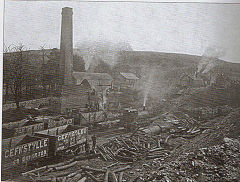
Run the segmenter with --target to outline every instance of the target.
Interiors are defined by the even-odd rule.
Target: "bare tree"
[[[10,74],[10,68],[8,62],[9,54],[11,51],[12,45],[7,46],[5,43],[3,46],[3,53],[4,51],[3,58],[4,61],[3,66],[3,73],[4,71],[3,78],[3,90],[6,92],[3,92],[3,103],[6,103],[9,95],[10,81],[10,77],[9,72]]]
[[[3,46],[3,52],[6,53],[11,52],[12,47],[13,45],[12,44],[7,46],[5,43]]]
[[[24,54],[23,56],[23,53],[25,49],[23,44],[19,44],[17,45],[12,47],[11,51],[12,50],[13,52],[9,55],[7,64],[8,68],[8,70],[7,70],[9,78],[8,79],[8,83],[6,84],[9,84],[11,91],[14,96],[14,100],[16,104],[17,108],[19,108],[22,95],[22,88],[26,74],[26,70],[24,67],[24,66],[26,62],[26,58]]]

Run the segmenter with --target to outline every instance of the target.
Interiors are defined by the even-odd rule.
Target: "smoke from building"
[[[90,72],[99,64],[99,60],[101,60],[108,64],[112,67],[113,66],[118,62],[119,54],[122,51],[132,51],[132,50],[131,46],[127,43],[123,42],[115,43],[101,40],[103,41],[91,41],[78,43],[76,46],[76,50],[74,50],[74,53],[82,56],[85,62],[85,70]]]
[[[198,73],[207,73],[212,69],[218,65],[218,59],[223,56],[224,56],[225,53],[224,52],[223,48],[212,47],[208,47],[204,52],[203,56],[202,54],[202,59],[200,61],[198,65],[197,72]]]

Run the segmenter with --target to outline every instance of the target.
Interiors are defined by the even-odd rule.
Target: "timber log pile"
[[[50,165],[46,166],[33,170],[27,172],[22,174],[27,180],[27,181],[50,182],[83,182],[87,181],[100,182],[113,182],[124,181],[123,179],[125,175],[124,174],[125,171],[131,169],[131,163],[113,163],[107,166],[101,168],[97,168],[93,167],[79,165],[79,161],[74,161],[74,159],[68,161],[60,163],[54,165]]]
[[[158,137],[150,136],[146,134],[142,133],[137,133],[133,135],[135,136],[123,136],[117,137],[104,144],[100,146],[98,146],[99,153],[100,153],[103,160],[106,161],[130,162],[134,162],[138,160],[160,158],[165,156],[170,151],[166,148],[168,147],[164,148],[160,147],[160,141]]]
[[[157,181],[162,182],[189,181],[197,182],[200,181],[229,181],[238,182],[240,178],[240,150],[239,125],[240,108],[237,108],[226,117],[218,118],[200,123],[190,117],[181,118],[169,113],[166,115],[164,122],[171,124],[165,125],[160,125],[160,121],[156,121],[146,128],[137,128],[133,133],[129,133],[121,136],[117,136],[113,138],[109,138],[107,142],[97,146],[93,154],[83,155],[78,154],[70,161],[53,165],[46,166],[42,168],[22,174],[28,177],[28,181],[83,182],[141,182]],[[160,126],[170,127],[169,130],[163,130]]]

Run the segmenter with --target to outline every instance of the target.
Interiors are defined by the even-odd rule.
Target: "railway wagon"
[[[106,118],[105,114],[106,115],[104,111],[94,111],[90,112],[79,112],[79,114],[74,116],[74,121],[75,125],[88,124],[93,124],[101,122],[105,120]]]
[[[136,121],[136,120],[138,116],[138,111],[136,109],[128,108],[124,108],[122,112],[122,119],[121,117],[122,122],[132,122]]]
[[[154,115],[148,111],[146,110],[140,110],[129,108],[124,108],[122,111],[121,122],[123,125],[127,130],[131,130],[136,128],[136,124],[139,124],[143,126],[149,123],[150,121],[150,123],[158,118],[159,117],[153,117]]]
[[[10,131],[13,133],[10,135],[6,132],[4,133],[6,133],[8,137],[14,137],[22,135],[27,134],[31,135],[32,134],[35,132],[39,131],[44,130],[44,123],[33,120],[29,120],[25,119],[27,120],[22,120],[18,122],[13,122],[10,126],[10,124],[2,126],[5,131]]]
[[[85,147],[85,143],[87,139],[88,133],[88,128],[74,125],[64,125],[62,126],[61,126],[45,130],[38,132],[35,133],[35,136],[41,137],[45,137],[49,139],[49,157],[53,157],[67,150],[72,148],[77,147],[81,150],[79,151],[84,151]]]
[[[31,120],[26,119],[19,122],[14,122],[10,125],[7,125],[3,126],[3,139],[18,137],[19,135],[19,138],[24,135],[34,135],[35,132],[41,131],[43,130],[61,126],[63,125],[72,124],[73,126],[74,122],[74,118],[69,118],[61,116],[54,117],[50,116],[41,116],[34,118]]]
[[[17,128],[23,126],[27,121],[28,123],[28,119],[23,119],[19,121],[16,121],[5,123],[2,124],[2,128],[11,129]]]
[[[26,135],[13,145],[8,147],[7,145],[3,146],[2,151],[2,160],[3,168],[7,168],[19,166],[31,163],[33,163],[48,156],[49,144],[49,140],[48,138],[40,137]]]
[[[148,112],[149,111],[143,110],[145,111],[140,111],[136,109],[128,108],[124,108],[122,112],[122,114],[121,121],[126,122],[132,122],[142,119],[146,119],[151,117],[153,115]]]
[[[74,125],[74,118],[71,118],[67,117],[60,115],[62,116],[40,116],[35,118],[35,121],[42,122],[44,124],[44,128],[43,130],[52,128],[61,126],[70,124]]]
[[[134,122],[137,120],[138,112],[136,109],[126,108],[124,108],[122,112],[121,121],[125,129],[130,130],[132,130],[134,127]]]
[[[34,120],[31,120],[27,121],[24,125],[20,127],[14,128],[15,131],[14,135],[17,136],[25,134],[29,134],[30,135],[34,133],[35,132],[39,131],[44,130],[44,123],[35,121]]]

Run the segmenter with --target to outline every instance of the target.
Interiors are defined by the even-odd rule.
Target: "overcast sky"
[[[40,1],[36,2],[16,1],[5,1],[5,8],[4,31],[4,41],[7,46],[13,43],[23,43],[29,49],[38,49],[41,45],[46,44],[46,48],[59,48],[60,42],[61,7],[73,7],[74,45],[84,41],[99,41],[104,40],[114,42],[126,42],[130,44],[134,50],[139,50],[180,53],[198,55],[202,55],[204,51],[207,47],[216,47],[224,50],[225,54],[221,58],[227,61],[236,62],[240,63],[240,4],[236,5],[226,4],[186,4],[182,3],[178,4],[150,3],[110,3],[70,2],[47,2]]]

